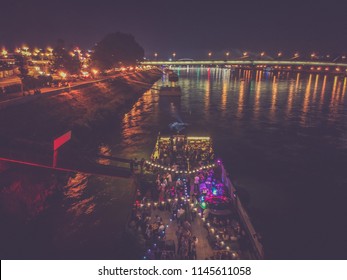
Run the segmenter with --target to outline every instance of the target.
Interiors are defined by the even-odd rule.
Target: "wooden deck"
[[[207,237],[208,233],[204,226],[202,221],[200,217],[196,217],[196,219],[191,223],[192,229],[192,235],[198,237],[197,252],[197,259],[203,260],[213,255],[213,251],[208,242]],[[166,240],[174,240],[176,247],[176,251],[178,242],[176,235],[177,225],[177,220],[170,221],[170,215],[169,211],[156,209],[152,211],[152,215],[151,217],[154,222],[155,216],[158,215],[163,219],[163,225],[170,225],[166,229]]]

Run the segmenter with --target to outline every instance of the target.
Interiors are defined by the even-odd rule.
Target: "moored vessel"
[[[159,95],[164,96],[181,96],[181,87],[179,86],[161,86],[159,90]]]
[[[211,137],[194,137],[181,134],[167,136],[158,136],[151,158],[145,162],[145,175],[151,177],[153,186],[148,189],[139,189],[133,211],[132,224],[141,224],[140,229],[145,240],[144,259],[264,259],[264,254],[262,245],[248,215],[237,196],[236,191],[226,173],[222,161],[215,158]]]

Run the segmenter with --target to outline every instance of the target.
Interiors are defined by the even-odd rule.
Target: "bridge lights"
[[[4,48],[3,48],[1,52],[1,55],[6,58],[8,54],[7,50]]]

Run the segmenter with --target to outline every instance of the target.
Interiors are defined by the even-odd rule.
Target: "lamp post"
[[[209,59],[211,59],[212,53],[213,52],[209,52],[208,55]]]
[[[173,60],[175,60],[176,54],[174,51],[172,54]]]
[[[225,54],[226,56],[226,60],[230,59],[229,58],[230,52],[228,50]]]
[[[156,51],[154,54],[155,60],[157,60],[158,53]]]
[[[299,57],[300,56],[298,52],[295,52],[293,57],[290,59],[295,59]]]

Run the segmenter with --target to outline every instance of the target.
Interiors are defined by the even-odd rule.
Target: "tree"
[[[93,66],[98,68],[102,70],[107,70],[115,67],[133,65],[139,60],[142,60],[144,53],[144,49],[137,43],[132,35],[119,32],[106,35],[94,48],[94,52],[92,56],[92,62]]]
[[[59,39],[56,46],[53,50],[53,69],[57,71],[61,70],[66,71],[71,74],[77,74],[80,72],[81,68],[81,64],[77,56],[71,56],[68,51],[64,48],[64,44],[63,40]]]

